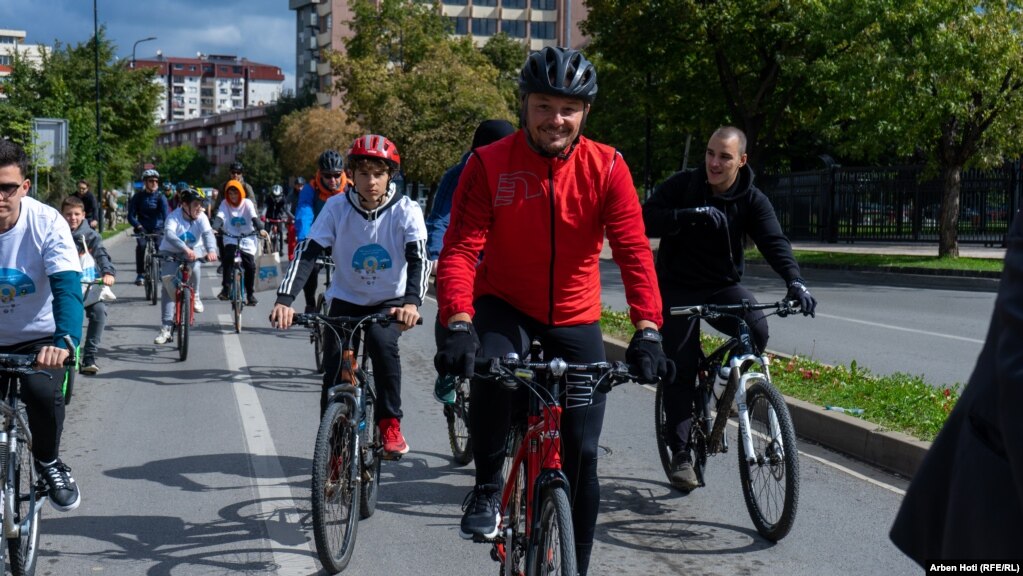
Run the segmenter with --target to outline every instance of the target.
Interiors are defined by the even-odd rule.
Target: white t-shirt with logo
[[[176,253],[183,253],[186,246],[195,252],[198,259],[209,253],[216,253],[216,244],[210,223],[205,213],[200,213],[198,219],[190,220],[185,217],[181,207],[171,212],[165,222],[163,238],[159,247],[160,251]]]
[[[246,198],[241,201],[237,207],[231,206],[226,200],[221,203],[216,217],[221,219],[224,223],[223,230],[228,234],[235,236],[240,236],[253,233],[255,229],[252,223],[253,219],[259,217],[252,201]],[[243,237],[240,242],[237,238],[232,238],[225,235],[223,239],[225,245],[240,245],[241,250],[248,254],[255,254],[257,246],[254,236]]]
[[[421,208],[418,203],[403,196],[370,219],[352,205],[348,194],[339,194],[329,198],[311,227],[308,238],[323,246],[331,246],[335,268],[334,276],[325,296],[336,298],[355,304],[369,306],[404,296],[407,282],[407,263],[405,257],[405,245],[410,242],[425,241],[427,233]]]
[[[20,215],[14,227],[0,235],[0,345],[6,346],[51,337],[56,329],[52,308],[53,297],[48,276],[67,271],[81,272],[79,257],[69,226],[57,210],[30,197],[22,197],[20,204]]]

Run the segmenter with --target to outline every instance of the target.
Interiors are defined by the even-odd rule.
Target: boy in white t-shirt
[[[64,398],[61,389],[66,369],[63,364],[69,357],[65,335],[76,348],[80,340],[83,321],[80,260],[68,224],[57,210],[26,196],[32,184],[27,178],[28,158],[21,146],[0,138],[0,317],[0,353],[35,354],[38,374],[21,376],[21,398],[25,405],[33,441],[31,446],[36,469],[46,484],[50,503],[60,511],[74,510],[81,503],[80,492],[68,466],[58,457],[65,413]]]
[[[205,199],[202,194],[192,188],[179,193],[179,206],[169,214],[164,226],[164,233],[159,249],[161,255],[183,255],[190,261],[194,262],[190,277],[194,290],[194,309],[196,313],[203,312],[203,306],[199,297],[200,291],[200,258],[206,257],[208,261],[215,262],[218,258],[215,239],[208,219],[204,211]],[[173,341],[174,294],[168,292],[166,285],[163,284],[161,298],[161,329],[154,341],[155,345]],[[176,274],[179,263],[164,259],[161,263],[161,277]]]
[[[400,168],[400,156],[394,144],[378,134],[357,138],[348,152],[347,169],[355,184],[348,192],[330,197],[313,224],[306,239],[298,245],[295,258],[279,290],[270,318],[272,325],[286,329],[292,324],[294,311],[290,306],[304,285],[319,255],[330,249],[336,266],[331,284],[326,293],[330,315],[358,316],[381,312],[391,313],[397,321],[385,327],[372,323],[366,330],[366,350],[373,364],[377,395],[375,414],[383,442],[384,456],[392,458],[408,452],[409,448],[401,431],[401,371],[398,341],[401,332],[414,326],[420,318],[419,308],[426,293],[429,268],[425,245],[427,235],[423,215],[418,203],[397,192],[392,179]],[[335,338],[326,338],[324,354],[325,371],[321,399],[321,416],[326,407],[328,389],[336,383],[340,370],[340,356]]]
[[[248,306],[255,306],[258,302],[254,295],[256,242],[254,232],[264,238],[268,236],[252,199],[247,198],[243,184],[236,180],[231,180],[225,186],[224,200],[220,205],[212,225],[214,230],[223,231],[222,272],[222,289],[218,296],[220,300],[230,300],[230,286],[234,275],[235,253],[240,250]]]

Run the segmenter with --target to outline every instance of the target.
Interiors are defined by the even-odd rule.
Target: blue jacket
[[[436,261],[439,257],[443,244],[443,238],[449,224],[452,199],[460,177],[470,155],[469,151],[463,155],[460,162],[447,170],[441,179],[434,197],[430,212],[426,220],[426,225],[428,234],[427,247],[427,253],[429,260]]]
[[[128,204],[128,220],[133,228],[143,227],[147,233],[157,233],[162,231],[166,219],[170,211],[167,200],[162,192],[150,193],[146,191],[134,193]]]

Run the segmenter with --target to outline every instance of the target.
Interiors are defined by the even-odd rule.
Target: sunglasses
[[[157,178],[147,178],[146,177],[145,182],[159,182],[159,179]]]
[[[342,178],[343,174],[343,172],[336,172],[334,173],[327,173],[323,175],[327,178],[334,179],[338,179]]]
[[[4,183],[0,184],[0,193],[6,200],[12,197],[22,185],[24,181],[21,183]]]

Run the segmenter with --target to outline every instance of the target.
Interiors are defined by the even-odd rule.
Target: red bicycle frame
[[[179,281],[176,288],[175,295],[175,306],[174,321],[176,325],[182,324],[182,317],[183,311],[182,306],[183,296],[182,292],[187,292],[188,308],[188,323],[190,326],[194,324],[194,291],[189,283],[191,274],[192,262],[184,262],[179,264]]]

